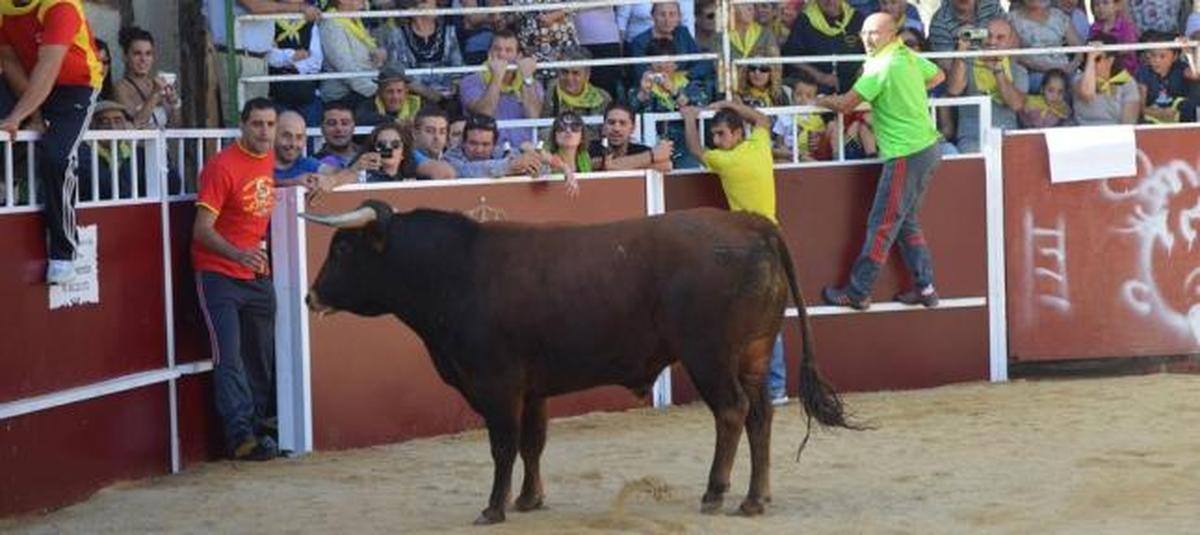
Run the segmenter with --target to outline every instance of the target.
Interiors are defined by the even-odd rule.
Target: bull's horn
[[[302,213],[298,214],[301,218],[323,225],[341,229],[360,228],[372,222],[376,219],[376,211],[369,207],[362,207],[346,213],[325,215],[319,214]]]

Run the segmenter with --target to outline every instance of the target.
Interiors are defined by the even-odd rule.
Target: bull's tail
[[[798,369],[799,398],[807,415],[806,432],[797,452],[797,460],[804,449],[811,435],[811,423],[814,418],[823,426],[842,427],[852,429],[859,429],[859,427],[847,421],[844,406],[837,392],[821,376],[815,365],[811,328],[803,296],[796,279],[794,267],[789,251],[781,236],[777,236],[781,262],[784,269],[792,298],[797,308],[802,338],[802,355]]]

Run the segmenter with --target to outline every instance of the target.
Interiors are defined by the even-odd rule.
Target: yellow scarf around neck
[[[294,39],[300,42],[301,38],[300,32],[308,22],[302,19],[300,20],[280,20],[276,22],[277,27],[281,30],[274,40],[278,44]]]
[[[505,85],[502,81],[501,92],[503,93],[510,93],[519,96],[524,86],[523,78],[514,72],[512,81]],[[490,69],[487,69],[482,72],[482,80],[485,86],[490,85],[493,77]]]
[[[825,15],[820,9],[816,1],[809,1],[805,7],[804,13],[813,28],[826,36],[833,37],[844,34],[855,13],[853,8],[845,1],[841,1],[841,9],[842,13],[841,18],[834,27],[830,25]]]
[[[599,109],[605,104],[603,95],[600,90],[588,82],[580,95],[572,95],[563,89],[560,84],[555,84],[555,91],[561,107],[569,109],[590,111]]]
[[[1098,93],[1109,94],[1114,91],[1116,87],[1125,83],[1130,82],[1132,78],[1127,70],[1122,70],[1116,75],[1111,77],[1106,80],[1097,79],[1097,89]]]
[[[657,98],[664,107],[671,110],[675,110],[677,105],[674,98],[658,84],[653,84],[651,91],[653,95]],[[672,74],[672,81],[677,95],[682,92],[689,82],[687,73],[678,71]]]
[[[766,88],[748,87],[744,94],[744,100],[760,102],[769,107],[776,105],[774,95],[770,88]]]
[[[730,41],[732,46],[737,50],[741,57],[745,57],[750,56],[752,50],[762,34],[763,28],[756,22],[751,22],[745,33],[739,33],[736,29],[730,33]]]
[[[365,27],[361,19],[341,18],[329,19],[343,27],[344,30],[371,50],[378,48],[378,44]],[[330,12],[336,13],[337,9],[330,9]]]
[[[38,0],[34,0],[24,6],[17,7],[12,0],[0,0],[0,15],[7,16],[17,16],[27,14],[37,8],[40,2]]]
[[[982,94],[986,94],[991,96],[998,102],[1002,102],[1002,96],[999,90],[998,83],[996,76],[990,68],[991,64],[981,61],[982,58],[977,58],[974,62],[973,73],[977,90]],[[1007,56],[1000,60],[1001,69],[1004,74],[1011,82],[1012,78],[1012,69],[1010,60]]]
[[[388,113],[383,103],[382,98],[376,97],[375,102],[378,113],[385,116],[389,116],[395,119],[406,119],[413,118],[420,109],[422,104],[421,99],[418,95],[408,94],[400,109],[394,114]]]

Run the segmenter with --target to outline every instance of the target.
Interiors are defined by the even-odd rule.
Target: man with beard
[[[628,106],[620,103],[612,103],[605,111],[600,140],[593,141],[587,152],[592,155],[593,168],[599,171],[642,169],[654,169],[664,172],[672,170],[672,154],[674,149],[673,142],[669,140],[661,140],[654,149],[631,141],[631,137],[634,127],[634,114]]]

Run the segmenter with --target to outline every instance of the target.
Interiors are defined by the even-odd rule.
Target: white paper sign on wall
[[[53,285],[49,287],[49,305],[51,310],[90,303],[99,304],[98,260],[98,232],[96,224],[78,228],[78,243],[75,264],[75,279],[69,283],[60,285]]]

